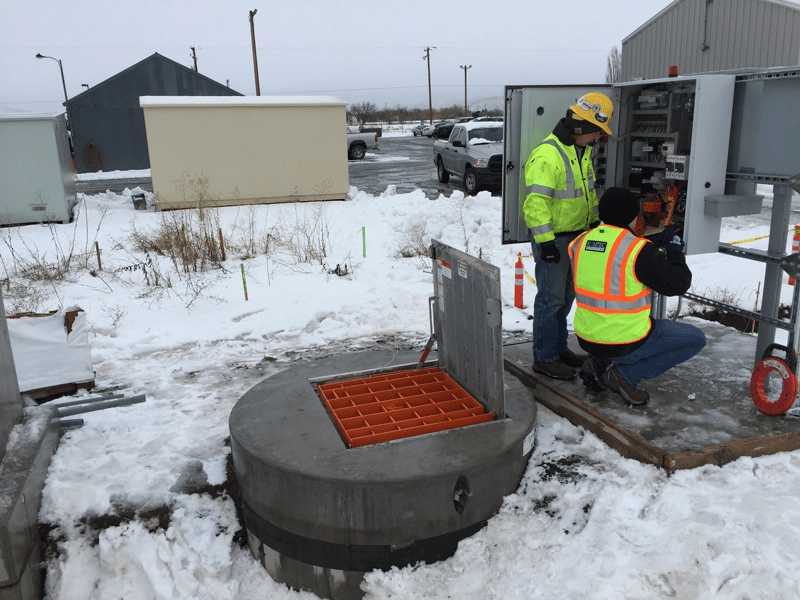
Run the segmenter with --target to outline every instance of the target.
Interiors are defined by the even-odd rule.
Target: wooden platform
[[[587,429],[625,456],[662,467],[669,472],[710,464],[722,465],[743,456],[756,456],[800,449],[800,417],[768,416],[757,410],[750,397],[749,384],[755,353],[756,338],[718,324],[698,319],[686,319],[701,328],[707,336],[707,346],[697,356],[653,380],[643,380],[641,386],[651,394],[649,404],[634,408],[612,391],[594,392],[583,386],[580,379],[567,382],[553,380],[531,372],[532,350],[530,341],[504,346],[505,369],[533,388],[534,396],[540,403],[574,423]]]

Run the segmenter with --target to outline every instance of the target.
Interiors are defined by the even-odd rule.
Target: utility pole
[[[467,70],[473,66],[471,65],[463,65],[459,66],[464,70],[464,116],[469,116],[467,97]]]
[[[192,51],[192,55],[194,67],[195,72],[198,72],[197,61],[196,52],[195,47],[190,47],[191,51]]]
[[[428,81],[429,101],[429,121],[432,125],[433,117],[432,99],[431,86],[430,58],[430,53],[431,47],[425,47],[425,56],[423,56],[423,60],[427,60]]]
[[[260,97],[260,89],[258,68],[255,36],[254,23],[254,17],[257,13],[257,9],[249,11],[249,20],[250,24],[253,58],[255,78],[256,95]]]

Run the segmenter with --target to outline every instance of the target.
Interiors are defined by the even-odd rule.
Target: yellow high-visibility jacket
[[[558,233],[583,231],[599,220],[594,171],[591,159],[591,148],[587,147],[579,163],[574,145],[564,145],[555,134],[551,134],[532,151],[524,167],[526,188],[523,212],[526,224],[531,230],[535,241],[540,244],[553,240]]]
[[[616,345],[633,343],[647,336],[652,326],[650,315],[650,289],[635,276],[635,262],[641,250],[650,241],[636,236],[627,229],[603,224],[575,238],[569,246],[569,256],[572,264],[576,302],[574,325],[576,336],[593,343]]]

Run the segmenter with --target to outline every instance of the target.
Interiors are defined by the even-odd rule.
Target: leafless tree
[[[614,46],[609,53],[607,59],[606,83],[616,83],[620,81],[621,77],[621,56],[617,46]]]
[[[375,104],[370,102],[365,101],[363,102],[351,104],[348,111],[361,123],[374,122],[378,108]]]
[[[447,119],[455,119],[463,116],[464,107],[460,104],[455,104],[450,106],[439,109],[440,118]]]

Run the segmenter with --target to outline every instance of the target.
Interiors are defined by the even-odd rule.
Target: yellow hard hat
[[[598,92],[589,92],[580,97],[570,108],[575,115],[599,127],[607,134],[612,135],[610,124],[613,113],[613,105],[611,101],[605,94]]]

